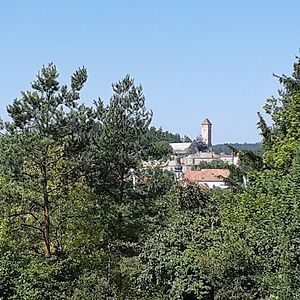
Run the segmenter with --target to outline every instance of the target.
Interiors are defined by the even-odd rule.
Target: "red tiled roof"
[[[222,177],[227,178],[229,175],[229,170],[225,169],[202,169],[199,171],[186,171],[184,175],[186,179],[192,182],[218,182],[223,181]]]
[[[205,118],[202,123],[202,125],[212,125],[212,124],[209,120],[208,118]]]

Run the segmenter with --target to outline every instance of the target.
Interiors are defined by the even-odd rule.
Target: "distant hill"
[[[218,144],[213,146],[213,151],[218,154],[220,153],[231,154],[232,152],[232,151],[228,145],[232,146],[233,147],[238,150],[247,150],[252,151],[259,154],[263,154],[262,153],[261,143],[242,143],[244,144],[238,143],[228,143],[224,144]]]

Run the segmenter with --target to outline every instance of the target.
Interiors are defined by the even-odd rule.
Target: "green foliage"
[[[263,137],[264,154],[247,149],[229,146],[240,161],[238,166],[222,165],[218,162],[199,167],[227,167],[231,174],[227,183],[232,187],[226,190],[201,188],[197,185],[174,182],[173,174],[156,166],[165,161],[171,153],[169,142],[190,141],[188,137],[181,137],[150,126],[153,113],[146,109],[142,86],[136,86],[129,76],[113,85],[113,94],[107,106],[99,99],[91,109],[79,104],[79,93],[87,79],[87,71],[82,67],[71,78],[71,88],[59,84],[56,67],[51,64],[43,68],[32,85],[32,91],[25,92],[7,108],[12,121],[5,123],[1,122],[0,159],[0,300],[23,299],[69,299],[148,300],[152,299],[211,300],[271,300],[300,299],[300,255],[300,202],[298,190],[300,180],[299,103],[299,60],[294,66],[294,74],[290,77],[284,76],[278,77],[284,88],[279,99],[268,99],[265,109],[272,116],[273,126],[269,128],[261,115],[259,121]],[[192,142],[195,149],[203,146],[200,140]]]
[[[201,162],[194,168],[195,170],[208,169],[225,169],[228,165],[227,163],[220,160],[214,160],[210,162]]]
[[[261,156],[254,152],[246,150],[237,151],[237,150],[233,148],[235,155],[238,155],[239,161],[238,165],[229,165],[226,167],[230,173],[229,177],[224,179],[227,185],[236,191],[244,189],[252,180],[256,181],[256,173],[264,168],[263,163],[263,159]]]
[[[175,134],[168,131],[164,131],[161,127],[158,129],[153,126],[151,126],[150,131],[151,135],[155,136],[159,141],[164,141],[168,143],[175,143],[188,142],[192,142],[191,138],[186,135],[182,136],[179,135],[181,134],[175,133]]]
[[[161,128],[158,129],[153,126],[150,129],[150,131],[151,135],[155,136],[155,138],[159,141],[164,141],[168,143],[178,143],[182,142],[182,138],[179,133],[174,134],[168,131],[165,131]]]
[[[13,104],[8,106],[8,113],[12,121],[5,124],[6,131],[2,137],[0,150],[1,174],[5,179],[2,197],[7,205],[8,217],[14,218],[16,223],[22,230],[29,240],[31,239],[33,247],[37,247],[35,251],[39,252],[44,248],[45,255],[50,257],[53,251],[61,251],[60,225],[63,219],[67,217],[69,213],[67,209],[70,201],[68,194],[73,183],[78,179],[79,164],[83,162],[83,150],[85,146],[85,134],[89,129],[86,111],[84,105],[78,106],[79,92],[87,79],[87,71],[83,68],[78,70],[71,78],[71,90],[64,85],[60,85],[58,81],[58,74],[55,66],[51,64],[42,68],[36,80],[31,84],[33,91],[22,92],[22,98],[14,100]],[[41,242],[39,247],[35,244],[39,238]]]
[[[265,165],[269,168],[275,168],[278,170],[287,171],[291,165],[293,158],[293,150],[300,141],[300,133],[299,129],[300,111],[299,69],[300,63],[300,59],[298,58],[294,65],[294,71],[291,77],[285,75],[277,76],[283,87],[279,94],[279,98],[272,97],[267,100],[264,107],[265,111],[272,119],[273,123],[273,127],[268,127],[260,114],[259,119],[258,127],[261,129],[264,140],[263,145],[265,151],[264,160]]]
[[[208,280],[206,269],[207,258],[206,251],[209,244],[209,240],[207,234],[212,225],[212,218],[209,212],[211,204],[205,191],[201,190],[196,186],[191,185],[186,187],[178,187],[169,194],[165,196],[164,201],[171,204],[166,215],[167,221],[160,231],[147,240],[139,258],[141,272],[137,280],[142,297],[146,299],[212,299],[212,288]]]
[[[230,155],[233,151],[233,149],[236,149],[237,151],[248,150],[246,151],[251,151],[258,154],[259,156],[262,152],[261,145],[261,143],[246,143],[242,144],[238,143],[227,143],[223,144],[218,144],[213,146],[213,151],[218,154],[223,153]]]
[[[298,285],[299,271],[298,254],[299,208],[299,202],[296,190],[297,181],[299,176],[299,169],[296,162],[292,171],[283,178],[275,172],[264,171],[257,175],[257,180],[252,182],[249,188],[241,194],[222,196],[220,211],[220,227],[215,233],[216,242],[210,251],[212,275],[218,291],[217,299],[270,299],[276,297],[276,299],[297,299],[299,295]]]
[[[162,144],[149,133],[149,126],[152,116],[152,112],[146,110],[142,86],[134,86],[134,81],[127,75],[123,80],[113,85],[113,95],[110,100],[109,105],[105,107],[103,103],[100,99],[96,102],[95,118],[95,128],[91,138],[93,140],[90,151],[92,155],[92,168],[88,170],[89,181],[92,187],[111,192],[118,194],[119,200],[122,201],[124,189],[128,184],[131,169],[137,170],[140,165],[142,160],[153,159],[160,159],[169,154],[170,150],[169,146]]]

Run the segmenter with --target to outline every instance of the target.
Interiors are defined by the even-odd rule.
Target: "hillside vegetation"
[[[142,169],[142,161],[164,161],[170,154],[169,140],[174,138],[171,133],[162,140],[163,132],[151,127],[152,113],[146,108],[142,87],[135,84],[129,76],[112,85],[112,95],[107,105],[99,98],[91,108],[80,103],[80,92],[87,79],[87,70],[81,67],[71,77],[70,87],[60,84],[56,67],[52,64],[42,68],[29,91],[23,92],[7,109],[11,121],[1,123],[0,152],[0,299],[19,300],[97,299],[114,300],[160,300],[164,299],[201,300],[295,300],[300,298],[300,205],[299,192],[300,170],[300,62],[297,58],[292,76],[278,76],[283,88],[278,98],[272,97],[266,101],[265,110],[272,120],[272,125],[268,126],[262,116],[258,115],[259,125],[263,138],[261,155],[247,149],[240,152],[240,166],[232,166],[228,190],[204,189],[192,184],[182,185],[175,182],[172,174],[155,168]]]
[[[213,145],[213,151],[218,154],[223,153],[228,154],[232,154],[233,148],[239,151],[244,150],[255,152],[255,153],[260,154],[262,153],[262,148],[261,143],[225,143],[223,144],[219,144]]]

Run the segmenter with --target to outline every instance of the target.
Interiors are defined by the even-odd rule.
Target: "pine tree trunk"
[[[45,255],[46,257],[50,257],[51,256],[50,241],[50,220],[49,203],[48,196],[47,192],[44,196],[44,237],[45,251]]]
[[[42,165],[43,186],[43,198],[44,202],[43,205],[44,225],[43,232],[44,244],[45,254],[46,258],[51,256],[50,237],[50,213],[49,204],[48,185],[47,174],[46,165],[44,162]]]

